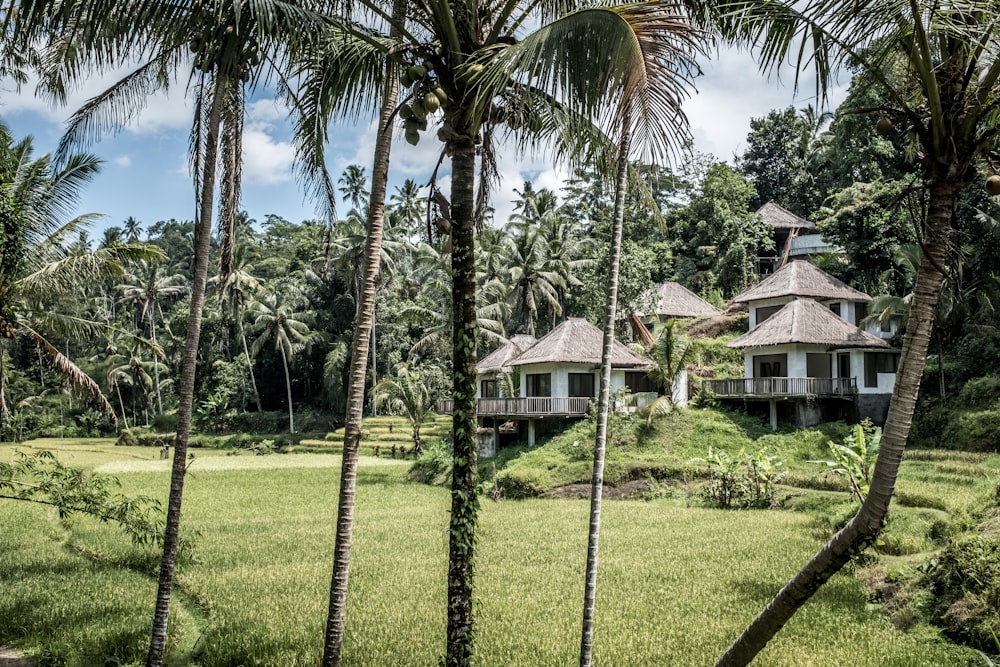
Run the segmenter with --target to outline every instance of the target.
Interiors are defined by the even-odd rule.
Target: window
[[[498,387],[498,383],[496,379],[481,380],[481,385],[480,394],[482,398],[494,398],[499,396]]]
[[[756,325],[760,325],[764,321],[777,312],[784,306],[781,305],[761,307],[756,309]]]
[[[543,374],[528,374],[526,377],[527,384],[526,385],[527,396],[532,397],[551,397],[551,374],[545,373]]]
[[[569,387],[569,397],[595,397],[594,389],[595,385],[593,373],[568,373]]]
[[[651,392],[655,392],[657,388],[646,372],[640,371],[625,371],[625,385],[631,393]]]
[[[873,388],[878,386],[878,374],[883,373],[887,374],[897,372],[898,366],[899,355],[892,353],[885,353],[865,352],[864,360],[865,387]]]
[[[856,318],[855,324],[861,327],[861,323],[868,315],[868,303],[855,303],[855,312]]]
[[[838,302],[828,304],[829,308],[833,313],[839,317],[841,316],[841,304]]]

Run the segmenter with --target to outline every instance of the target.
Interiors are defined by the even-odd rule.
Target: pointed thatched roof
[[[754,329],[727,344],[728,347],[740,349],[794,343],[825,345],[832,349],[855,348],[877,348],[890,349],[890,345],[885,341],[857,327],[842,319],[821,303],[810,299],[797,299],[790,302]]]
[[[732,302],[740,303],[772,298],[788,296],[870,302],[872,297],[849,286],[805,260],[793,260],[755,286],[735,297]]]
[[[507,342],[492,352],[477,363],[476,369],[479,374],[497,373],[505,371],[511,366],[510,362],[538,341],[534,336],[523,334],[516,334]]]
[[[542,363],[581,363],[599,365],[601,361],[603,342],[603,332],[583,318],[569,318],[511,362],[512,366]],[[612,366],[616,368],[632,368],[642,370],[650,370],[654,365],[616,340],[612,348]]]
[[[674,317],[681,318],[719,315],[722,311],[701,298],[693,292],[676,282],[666,282],[656,287],[654,296],[656,304],[652,314],[663,317]],[[637,312],[638,317],[644,317],[645,313]]]
[[[777,229],[815,229],[815,224],[795,214],[774,202],[770,201],[755,212],[762,216],[764,222],[770,226]]]

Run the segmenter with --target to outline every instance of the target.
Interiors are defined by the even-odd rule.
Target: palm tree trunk
[[[158,414],[162,415],[163,411],[158,362],[158,356],[154,351],[153,355],[154,367],[154,377],[155,381],[158,410]],[[154,320],[151,327],[151,332],[152,342],[155,348],[157,344],[155,333],[155,320]]]
[[[474,205],[475,145],[473,136],[463,135],[453,140],[452,179],[453,361],[453,471],[452,475],[449,553],[446,667],[465,667],[471,664],[473,652],[473,585],[475,532],[478,512],[475,385],[476,381],[476,351],[477,343],[475,297],[476,288],[474,250]]]
[[[876,539],[885,521],[912,419],[931,336],[935,312],[944,278],[939,267],[945,266],[947,233],[951,226],[958,187],[949,183],[931,186],[927,231],[924,241],[924,253],[917,272],[913,298],[894,389],[869,492],[858,512],[779,592],[720,658],[716,667],[734,667],[747,665],[803,604],[828,580],[855,556],[859,554]]]
[[[258,412],[262,412],[262,407],[255,379],[253,368],[253,363],[250,356],[242,323],[239,323],[239,334],[242,341],[243,348],[248,367],[253,391]]]
[[[198,197],[199,211],[195,226],[193,271],[191,293],[191,300],[179,388],[178,422],[175,443],[163,546],[151,639],[146,661],[146,667],[158,667],[162,664],[166,641],[168,616],[177,551],[188,443],[192,415],[195,374],[207,278],[212,226],[212,218],[218,139],[227,82],[225,75],[219,74],[216,79],[209,114],[203,166]]]
[[[6,424],[10,416],[9,409],[7,404],[5,387],[6,383],[6,376],[4,358],[5,351],[3,345],[0,343],[0,425]]]
[[[372,338],[377,282],[380,269],[384,215],[392,134],[391,122],[398,95],[398,78],[394,67],[388,67],[376,141],[367,222],[363,282],[352,344],[351,363],[348,382],[345,427],[334,552],[322,667],[340,667],[345,623],[357,474],[359,444],[361,439],[369,342]],[[394,0],[390,36],[393,40],[401,35],[407,4],[404,0]]]
[[[120,390],[120,386],[116,380],[115,385],[116,394],[118,398],[126,431],[130,428],[128,423],[127,416],[125,408]]]
[[[290,382],[290,377],[286,353],[284,347],[279,345],[285,376],[289,415],[290,433],[295,434],[294,415]]]
[[[594,623],[596,593],[603,477],[607,439],[608,416],[610,408],[611,358],[614,335],[623,227],[628,164],[629,132],[624,128],[619,150],[615,196],[614,225],[610,258],[609,278],[602,349],[601,378],[598,405],[594,460],[592,480],[590,517],[580,658],[580,667],[590,667],[592,663]]]

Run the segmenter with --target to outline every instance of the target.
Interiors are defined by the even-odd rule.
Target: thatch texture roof
[[[821,303],[810,299],[797,299],[790,302],[754,329],[726,345],[732,348],[764,347],[792,343],[825,345],[832,349],[857,348],[877,348],[890,349],[890,344],[842,319]]]
[[[815,224],[795,214],[774,202],[770,201],[755,212],[762,216],[764,222],[770,226],[779,229],[815,229]]]
[[[569,318],[511,362],[512,366],[542,363],[581,363],[599,365],[601,361],[603,342],[603,332],[583,318]],[[612,349],[612,367],[648,370],[654,365],[615,339]]]
[[[693,292],[676,282],[665,282],[657,287],[653,296],[656,300],[656,304],[652,314],[663,317],[674,317],[681,318],[719,315],[722,311],[701,298]],[[638,317],[644,317],[645,313],[637,312]]]
[[[870,302],[872,297],[849,286],[805,260],[793,260],[755,286],[735,297],[733,302],[746,302],[788,296]]]
[[[481,374],[498,373],[508,370],[510,366],[510,362],[538,341],[534,336],[523,334],[516,334],[506,343],[502,345],[478,362],[476,366],[477,372]]]

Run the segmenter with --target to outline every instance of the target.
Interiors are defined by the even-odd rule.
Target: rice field
[[[339,456],[328,454],[237,456],[197,451],[186,485],[182,530],[193,545],[194,557],[181,565],[170,627],[172,664],[294,666],[319,664],[332,557]],[[775,511],[734,512],[679,507],[672,501],[617,501],[604,503],[595,646],[596,665],[709,665],[795,570],[820,546],[821,532],[807,514]],[[0,643],[30,651],[41,664],[89,665],[142,663],[155,590],[156,552],[135,547],[113,527],[80,518],[62,520],[48,509],[0,499]],[[406,481],[407,461],[361,457],[344,665],[435,665],[444,651],[448,492]],[[548,499],[483,503],[477,550],[477,665],[496,667],[573,665],[578,657],[588,502]],[[837,576],[779,635],[754,664],[764,666],[846,665],[871,667],[974,664],[972,656],[925,633],[900,632],[868,600],[862,584],[848,573]],[[91,441],[73,445],[56,441],[58,456],[117,475],[126,491],[165,498],[170,473],[155,449],[116,448]],[[0,458],[10,458],[12,447],[0,445]]]

